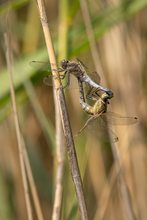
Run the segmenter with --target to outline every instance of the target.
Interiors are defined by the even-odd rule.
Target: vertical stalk
[[[136,220],[136,217],[135,217],[131,201],[130,195],[126,182],[124,174],[123,169],[122,161],[118,150],[118,145],[111,140],[111,145],[113,154],[115,161],[116,167],[115,165],[116,171],[116,173],[119,173],[120,189],[123,201],[124,213],[128,219],[129,220]],[[111,139],[111,135],[110,133],[110,137]]]
[[[23,153],[25,164],[26,169],[29,183],[30,184],[30,188],[32,196],[33,202],[34,202],[34,206],[38,220],[44,220],[43,213],[42,211],[40,202],[36,186],[33,176],[30,163],[28,155],[26,148],[26,147],[23,136],[21,134],[22,138],[23,152]]]
[[[119,178],[120,176],[121,191],[123,199],[123,203],[129,220],[134,220],[135,218],[130,198],[130,196],[126,182],[123,171],[122,166],[121,160],[118,149],[117,145],[113,143],[112,139],[111,142],[111,146],[116,165],[117,171],[118,172],[120,172]],[[97,72],[103,73],[103,71],[101,65],[99,61],[99,57],[96,43],[92,26],[89,12],[86,0],[80,0],[81,8],[84,21],[87,34],[90,45],[90,48],[92,56]],[[111,138],[111,133],[110,135],[110,140]]]
[[[88,39],[90,47],[90,49],[94,63],[96,70],[98,73],[103,74],[103,70],[101,65],[99,55],[97,50],[97,46],[93,30],[91,22],[91,18],[90,17],[89,11],[86,0],[80,0],[80,4],[83,18],[85,26]]]
[[[51,36],[48,25],[47,17],[46,15],[44,1],[42,0],[37,0],[40,17],[41,22],[43,30],[47,48],[49,58],[51,66],[54,82],[55,90],[58,102],[62,123],[64,133],[66,141],[67,147],[67,151],[70,169],[74,184],[75,184],[76,193],[78,201],[78,203],[80,211],[81,219],[83,220],[87,220],[88,218],[86,206],[84,196],[82,183],[77,158],[76,152],[70,125],[69,118],[65,101],[65,99],[59,74],[57,70],[57,68],[54,50],[52,43]]]
[[[15,95],[14,87],[13,83],[12,68],[12,53],[10,44],[10,40],[7,33],[6,33],[4,37],[6,48],[6,58],[8,70],[9,79],[10,83],[10,90],[12,102],[13,111],[14,115],[15,128],[16,132],[18,146],[19,156],[20,167],[21,171],[23,184],[24,190],[25,201],[26,205],[28,218],[29,220],[33,220],[31,203],[29,195],[29,190],[27,180],[23,155],[23,149],[21,137],[20,128],[18,117],[16,102]]]
[[[62,126],[61,122],[61,118],[59,112],[59,110],[56,105],[56,119],[55,117],[56,123],[56,132],[57,136],[56,147],[56,156],[55,158],[57,162],[55,181],[55,191],[54,202],[53,207],[52,220],[60,220],[62,204],[63,190],[63,178],[64,172],[65,152],[65,148],[64,143]],[[63,0],[59,1],[59,22],[58,27],[59,25],[58,38],[58,60],[66,59],[67,55],[67,45],[68,37],[67,39],[68,25],[67,21],[68,13],[68,0]]]

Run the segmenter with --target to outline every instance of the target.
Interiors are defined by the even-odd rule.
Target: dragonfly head
[[[108,102],[108,99],[112,98],[114,96],[110,96],[110,94],[109,94],[105,92],[105,94],[104,92],[101,96],[101,98],[104,102]],[[113,93],[112,92],[112,94],[113,94]]]
[[[110,90],[109,89],[106,93],[108,97],[107,98],[107,99],[111,99],[113,96],[113,92]]]
[[[65,70],[67,68],[69,61],[64,59],[64,60],[61,61],[61,67]]]

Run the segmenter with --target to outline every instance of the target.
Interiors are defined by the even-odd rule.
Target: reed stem
[[[87,220],[88,218],[85,200],[84,197],[82,182],[76,154],[75,147],[72,134],[71,129],[69,118],[65,101],[65,98],[62,87],[59,74],[57,70],[56,60],[50,32],[48,25],[47,17],[46,15],[44,1],[42,0],[37,0],[40,17],[41,22],[44,34],[46,44],[49,58],[51,66],[54,82],[55,89],[61,117],[64,134],[66,141],[67,147],[67,151],[70,169],[74,184],[75,184],[76,193],[78,201],[78,203],[80,211],[81,219],[83,220]]]
[[[10,41],[9,37],[7,33],[5,33],[4,37],[6,49],[6,59],[7,63],[8,73],[10,84],[10,91],[11,95],[13,112],[14,116],[15,127],[17,139],[19,155],[20,169],[21,169],[22,179],[24,191],[25,200],[27,212],[28,218],[29,220],[33,220],[31,203],[29,194],[29,190],[28,185],[26,173],[24,160],[23,155],[23,151],[22,140],[21,135],[19,122],[18,117],[17,109],[15,96],[15,92],[13,83],[12,66],[12,53],[11,48]]]
[[[55,159],[57,162],[55,181],[55,191],[54,202],[53,207],[52,220],[60,220],[63,197],[63,178],[64,174],[65,154],[65,145],[63,137],[63,132],[61,119],[60,114],[57,115],[59,111],[59,109],[57,105],[56,107],[57,111],[58,111],[55,118],[56,122],[56,155]],[[67,51],[68,31],[68,24],[67,20],[68,14],[68,0],[61,0],[59,3],[59,19],[58,38],[58,59],[59,61],[67,58]]]

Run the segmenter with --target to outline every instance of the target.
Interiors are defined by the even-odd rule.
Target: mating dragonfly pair
[[[100,118],[106,123],[108,127],[111,125],[129,125],[133,124],[137,122],[137,118],[135,117],[123,117],[118,114],[112,112],[108,112],[107,109],[108,103],[109,105],[109,100],[113,97],[113,93],[110,89],[106,88],[105,88],[100,85],[99,84],[100,78],[97,73],[97,78],[99,78],[99,80],[96,81],[92,79],[92,77],[88,74],[85,66],[81,61],[77,59],[76,61],[62,60],[60,66],[58,70],[60,73],[60,77],[62,81],[67,75],[67,85],[65,86],[69,86],[70,84],[71,75],[75,76],[77,80],[79,88],[80,98],[80,104],[83,110],[89,115],[91,115],[89,119],[87,120],[85,124],[80,130],[78,133],[80,133],[89,125],[93,122]],[[45,84],[50,85],[50,76],[46,77],[45,76],[44,82]],[[89,91],[87,92],[84,91],[84,84],[89,86]],[[91,100],[95,101],[93,105],[88,104],[87,100]],[[114,140],[115,141],[119,140],[118,139],[115,135]],[[33,61],[34,64],[38,61]]]

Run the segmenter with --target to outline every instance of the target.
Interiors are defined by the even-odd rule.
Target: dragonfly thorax
[[[104,102],[101,98],[97,101],[96,102],[92,108],[93,109],[91,109],[93,114],[96,115],[94,114],[99,114],[103,113],[107,111],[107,102]]]
[[[107,104],[109,104],[108,99],[112,98],[108,95],[110,94],[104,93],[100,96],[102,97],[99,97],[97,101],[96,101],[94,105],[91,109],[93,114],[98,114],[105,113],[107,110]]]
[[[76,62],[74,61],[69,61],[64,59],[63,61],[62,59],[60,66],[61,64],[61,68],[69,74],[73,74],[74,76],[82,81],[84,81],[80,78],[83,77],[84,73],[83,72],[80,65]]]

